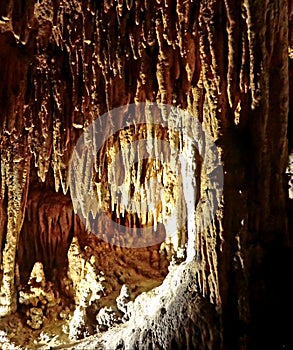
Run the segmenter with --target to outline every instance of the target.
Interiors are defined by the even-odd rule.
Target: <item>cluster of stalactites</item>
[[[24,122],[17,123],[4,121],[3,125],[10,132],[17,128],[17,132],[27,138],[34,165],[41,181],[45,181],[48,172],[51,166],[54,173],[56,191],[61,187],[65,193],[68,188],[68,164],[72,148],[82,128],[106,111],[129,102],[148,100],[179,105],[193,111],[197,108],[201,119],[202,87],[208,92],[205,103],[210,111],[208,119],[217,113],[218,108],[217,95],[226,96],[235,112],[235,122],[239,123],[241,112],[241,94],[246,93],[249,85],[253,87],[252,102],[256,102],[257,88],[255,65],[252,60],[255,48],[252,35],[249,29],[251,9],[246,1],[239,8],[230,1],[225,2],[228,19],[228,41],[221,32],[214,31],[213,26],[224,26],[216,15],[220,6],[214,2],[174,1],[169,0],[155,1],[104,1],[100,3],[89,1],[60,1],[58,5],[55,1],[47,0],[36,4],[27,12],[29,27],[17,25],[11,20],[12,12],[7,14],[17,44],[28,54],[27,63],[23,64],[24,75],[21,81],[19,95],[13,103],[18,107],[9,110],[9,118],[14,113]],[[246,30],[241,33],[235,24],[239,18]],[[227,86],[220,86],[220,76],[227,76]],[[227,45],[228,57],[224,57],[224,46]],[[211,132],[216,136],[217,132],[216,127],[211,127]],[[242,45],[235,45],[239,39]],[[19,65],[22,61],[16,61],[15,65]]]
[[[257,30],[258,18],[254,18],[253,5],[245,0],[240,5],[232,0],[223,2],[217,1],[151,0],[101,1],[63,1],[45,0],[21,9],[16,3],[3,14],[0,27],[3,63],[3,71],[13,73],[3,75],[3,85],[6,91],[7,102],[1,87],[3,102],[1,109],[1,159],[2,199],[6,187],[8,195],[8,215],[16,237],[21,221],[27,190],[28,176],[35,167],[40,181],[46,181],[51,168],[54,176],[56,191],[67,192],[69,183],[68,166],[73,147],[83,128],[106,111],[129,102],[153,101],[178,105],[198,114],[199,119],[207,126],[212,136],[217,138],[219,126],[215,117],[220,117],[224,124],[241,124],[245,117],[244,103],[250,100],[253,106],[257,105],[260,96],[259,85],[265,67],[257,61],[259,46],[254,34]]]
[[[13,27],[12,13],[7,14],[14,36],[15,43],[20,46],[28,55],[26,62],[16,61],[14,66],[23,64],[23,73],[19,95],[13,102],[14,106],[7,113],[3,131],[16,132],[17,138],[24,137],[28,140],[29,149],[40,180],[44,182],[51,166],[54,172],[56,191],[61,186],[65,193],[68,188],[68,175],[67,168],[72,148],[81,129],[107,110],[134,101],[156,100],[166,103],[187,104],[186,94],[190,89],[196,66],[196,5],[192,2],[183,2],[131,1],[105,1],[100,5],[84,1],[61,1],[57,7],[54,1],[47,0],[35,4],[33,9],[27,11],[30,33],[27,28],[23,31],[22,26]],[[22,121],[18,123],[9,121],[14,114]],[[7,67],[12,70],[17,67]]]

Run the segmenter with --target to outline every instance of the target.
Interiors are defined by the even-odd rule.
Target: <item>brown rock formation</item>
[[[288,134],[292,141],[292,131],[288,132],[289,88],[288,48],[292,43],[292,1],[208,0],[193,1],[173,0],[132,1],[46,0],[38,1],[0,0],[0,154],[1,160],[0,207],[1,286],[0,315],[4,316],[17,311],[16,266],[18,262],[21,284],[26,282],[36,261],[42,261],[47,280],[61,279],[66,272],[68,251],[73,235],[85,240],[85,230],[74,215],[69,195],[68,165],[73,148],[83,129],[99,116],[113,108],[135,102],[153,101],[176,105],[188,110],[203,123],[219,149],[225,167],[223,202],[213,223],[195,239],[196,266],[188,269],[195,275],[190,286],[186,283],[178,293],[179,307],[175,295],[167,307],[178,311],[177,325],[185,328],[184,332],[175,333],[168,346],[160,328],[149,323],[139,343],[139,327],[134,331],[136,348],[144,348],[146,338],[152,348],[168,348],[232,349],[289,348],[292,341],[284,317],[292,311],[290,270],[293,266],[292,243],[287,217],[288,207],[286,170],[288,155]],[[179,316],[180,311],[190,313],[185,324]],[[186,307],[190,296],[194,308]],[[176,317],[168,308],[165,314]],[[151,261],[149,252],[141,251]],[[180,299],[181,291],[189,297]],[[186,243],[184,234],[181,246]]]

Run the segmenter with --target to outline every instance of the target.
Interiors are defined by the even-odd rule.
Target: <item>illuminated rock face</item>
[[[137,321],[131,342],[134,347],[173,347],[188,343],[190,348],[236,348],[241,345],[263,348],[267,345],[286,343],[286,326],[280,321],[283,317],[281,310],[290,310],[289,297],[291,288],[284,270],[293,263],[289,253],[291,239],[287,225],[286,212],[287,121],[289,104],[288,93],[288,13],[292,29],[292,1],[279,0],[271,4],[264,0],[255,2],[215,1],[102,1],[40,1],[0,0],[0,130],[1,134],[0,231],[1,262],[0,315],[5,316],[17,310],[17,292],[15,282],[25,284],[36,261],[43,262],[46,279],[56,281],[58,288],[71,291],[66,281],[72,236],[78,237],[83,250],[92,249],[107,263],[107,249],[116,251],[115,265],[123,266],[122,257],[126,255],[128,261],[148,261],[149,271],[145,265],[136,267],[140,276],[149,276],[160,281],[167,271],[166,259],[158,256],[159,246],[133,252],[105,245],[86,235],[85,229],[73,212],[68,188],[69,160],[78,138],[85,127],[108,110],[134,102],[150,101],[176,105],[187,110],[202,123],[216,144],[223,160],[225,174],[223,203],[211,225],[196,236],[186,230],[165,242],[160,248],[179,263],[189,255],[187,271],[192,271],[192,278],[170,297],[172,283],[180,283],[180,273],[184,274],[184,264],[174,268],[164,283],[169,301],[165,302],[163,288],[158,294],[163,297],[158,304],[169,323],[175,320],[167,340],[158,324],[161,317],[151,297],[140,297],[132,309],[137,314],[148,303],[154,312],[143,326]],[[181,194],[175,190],[164,195],[166,204],[160,214]],[[111,151],[111,139],[101,154],[103,161]],[[172,169],[163,169],[162,173],[172,185]],[[120,292],[115,280],[109,280],[106,288]],[[122,330],[111,338],[118,342],[125,336]],[[151,178],[154,163],[145,163]],[[106,209],[111,211],[113,202],[105,200]],[[190,315],[186,324],[181,317],[183,313]],[[205,183],[205,174],[201,171],[197,176]],[[185,330],[175,335],[175,325]],[[120,275],[120,285],[125,284],[125,276]],[[185,307],[191,299],[195,308]],[[98,195],[104,195],[102,187],[97,189]],[[140,339],[138,328],[145,330]],[[141,225],[154,218],[142,219]],[[162,235],[166,234],[166,227],[162,227]],[[17,263],[20,276],[15,272]],[[188,251],[182,253],[187,243]],[[139,193],[139,183],[135,189]],[[289,37],[292,42],[292,30]]]

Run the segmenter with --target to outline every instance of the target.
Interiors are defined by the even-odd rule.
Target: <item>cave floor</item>
[[[90,236],[84,242],[80,242],[78,254],[68,262],[76,268],[82,263],[84,267],[91,261],[92,270],[88,269],[83,272],[77,271],[77,275],[81,279],[76,281],[76,286],[81,285],[83,280],[89,281],[89,275],[95,270],[95,276],[88,282],[91,289],[95,289],[95,283],[101,285],[103,290],[98,299],[94,300],[87,309],[88,319],[92,320],[91,329],[85,336],[89,336],[101,331],[97,326],[95,316],[101,308],[111,308],[119,314],[116,303],[116,299],[119,295],[123,285],[127,285],[130,292],[130,300],[134,300],[137,296],[158,286],[162,283],[168,272],[168,260],[159,253],[159,247],[155,247],[140,249],[117,249],[103,242],[99,242]],[[77,339],[70,338],[70,329],[74,313],[79,304],[78,291],[74,289],[74,283],[70,285],[70,294],[72,298],[65,297],[57,291],[54,283],[43,281],[38,281],[35,275],[30,280],[28,285],[19,290],[22,296],[22,302],[19,306],[17,312],[0,320],[0,349],[49,349],[58,346],[64,346],[74,343]],[[39,329],[33,329],[29,324],[31,310],[42,310],[43,316]],[[71,279],[76,278],[71,273]]]

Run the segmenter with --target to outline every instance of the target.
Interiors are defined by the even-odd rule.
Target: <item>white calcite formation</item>
[[[208,306],[208,301],[200,298],[197,292],[199,287],[196,281],[196,277],[198,273],[198,267],[196,262],[190,262],[172,266],[168,275],[162,284],[151,291],[141,294],[133,301],[128,302],[127,307],[127,312],[128,320],[121,324],[118,321],[114,311],[110,309],[101,309],[98,315],[99,321],[102,326],[103,333],[97,335],[93,338],[76,343],[67,349],[83,349],[87,348],[110,349],[117,349],[121,348],[130,349],[134,349],[139,346],[139,349],[143,349],[147,350],[153,347],[155,343],[160,344],[161,349],[171,349],[177,346],[185,346],[184,348],[189,350],[206,348],[213,349],[219,344],[220,339],[220,335],[214,332],[209,326],[214,322],[219,322],[215,306]],[[198,335],[196,325],[200,326],[206,340],[204,346],[201,342],[199,333]],[[116,325],[112,329],[110,325]]]

